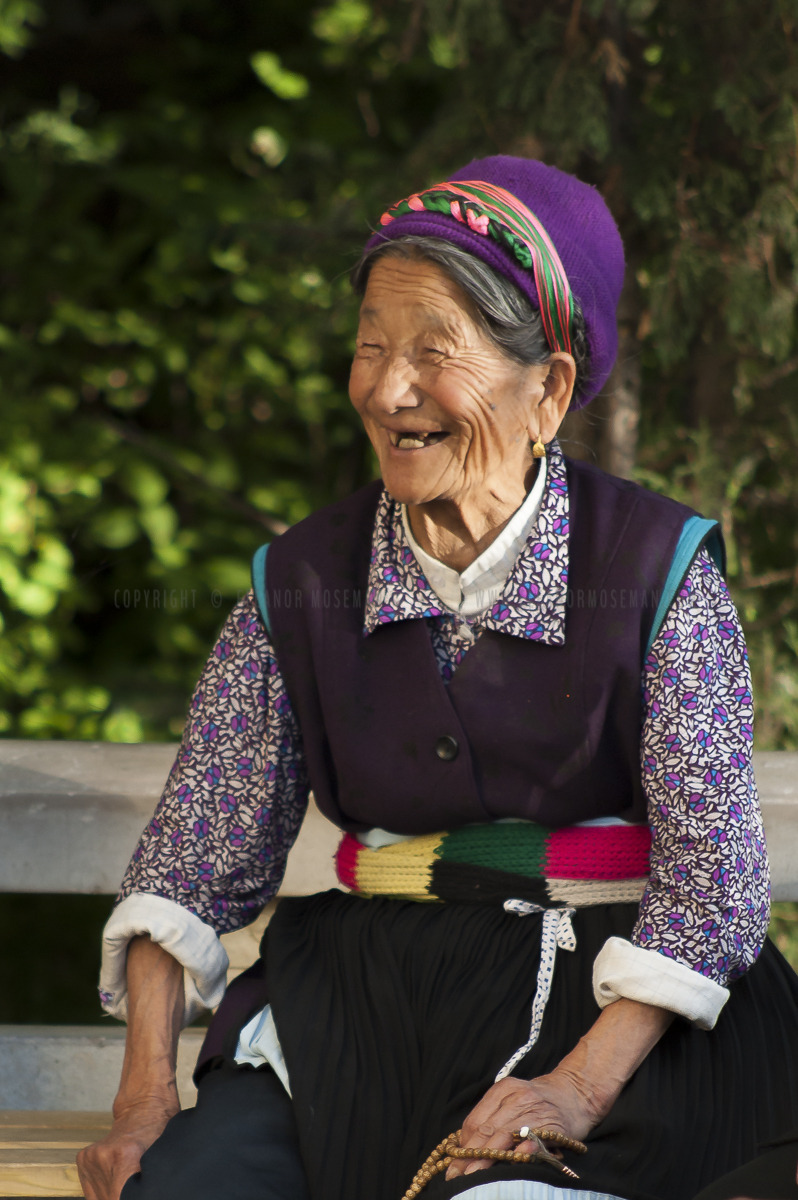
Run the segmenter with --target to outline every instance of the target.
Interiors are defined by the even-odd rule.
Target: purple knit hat
[[[598,190],[570,175],[536,160],[507,156],[494,156],[474,161],[452,175],[447,182],[472,181],[510,193],[530,214],[543,242],[553,242],[555,275],[561,262],[572,294],[580,303],[585,320],[590,362],[579,394],[572,398],[571,409],[582,408],[599,392],[611,371],[617,352],[616,310],[624,276],[624,248],[615,222]],[[423,191],[406,202],[387,211],[381,229],[368,240],[367,251],[386,241],[408,235],[431,236],[447,240],[474,254],[512,281],[538,310],[542,310],[535,270],[523,264],[524,246],[514,254],[507,239],[504,243],[487,234],[487,221],[469,216],[463,205],[457,218],[447,210],[447,202],[436,199],[437,211],[424,207],[430,192]],[[550,342],[546,312],[551,307],[557,317],[560,301],[544,303],[544,325]]]

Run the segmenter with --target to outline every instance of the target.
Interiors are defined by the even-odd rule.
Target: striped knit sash
[[[531,902],[541,908],[580,907],[617,902],[638,902],[647,883],[651,835],[647,825],[585,825],[553,829],[529,822],[498,822],[416,837],[372,850],[350,835],[344,835],[335,857],[339,881],[353,892],[426,900],[499,903],[511,897]]]

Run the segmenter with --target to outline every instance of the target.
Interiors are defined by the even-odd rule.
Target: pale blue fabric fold
[[[539,1182],[517,1180],[515,1181],[494,1181],[479,1185],[459,1194],[471,1200],[622,1200],[621,1197],[593,1191],[563,1189]]]

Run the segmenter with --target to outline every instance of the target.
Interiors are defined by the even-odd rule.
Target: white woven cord
[[[506,1078],[537,1042],[539,1036],[546,1005],[550,994],[558,946],[562,949],[572,951],[576,948],[576,940],[571,921],[575,908],[545,908],[532,902],[515,899],[504,901],[504,911],[521,916],[539,912],[543,914],[541,937],[541,948],[540,961],[536,984],[536,990],[532,1005],[530,1034],[527,1042],[516,1051],[496,1075],[495,1083]]]

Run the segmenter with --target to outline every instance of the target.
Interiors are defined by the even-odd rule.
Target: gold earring
[[[545,457],[546,451],[545,445],[542,441],[541,436],[539,431],[537,438],[532,447],[533,458],[541,458]]]

